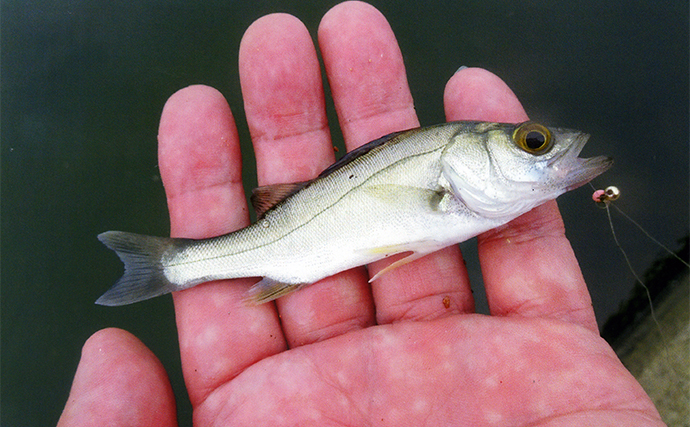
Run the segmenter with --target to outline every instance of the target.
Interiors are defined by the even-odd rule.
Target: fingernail
[[[457,69],[455,73],[457,74],[459,72],[465,69],[470,68],[464,65],[462,66],[461,66]]]

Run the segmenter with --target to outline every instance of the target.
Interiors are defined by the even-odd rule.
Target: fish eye
[[[532,154],[539,155],[546,153],[552,147],[552,136],[550,131],[544,126],[540,124],[532,122],[527,122],[518,126],[513,133],[513,140],[520,148]]]

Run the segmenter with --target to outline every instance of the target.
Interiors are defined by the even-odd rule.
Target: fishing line
[[[667,247],[661,243],[652,236],[646,230],[623,211],[616,205],[612,203],[612,205],[616,210],[633,224],[641,231],[651,240],[673,257],[678,260],[686,266],[690,268],[690,263],[687,262],[680,257],[674,252],[673,252]],[[609,223],[611,220],[610,213],[609,215]],[[606,204],[607,212],[609,204]]]
[[[642,286],[645,291],[649,305],[650,311],[650,316],[656,327],[662,341],[663,353],[668,365],[678,376],[680,374],[672,361],[672,356],[670,353],[670,345],[666,336],[656,315],[653,304],[653,300],[649,288],[641,279],[634,269],[630,260],[626,252],[623,248],[618,239],[614,227],[609,207],[612,201],[616,200],[620,195],[620,191],[614,186],[607,187],[606,190],[596,190],[590,182],[589,184],[595,191],[592,197],[595,202],[606,210],[608,220],[614,241],[617,247],[621,252],[630,271],[638,283]],[[685,265],[690,267],[690,264],[681,258],[649,234],[646,230],[614,204],[613,207],[646,235],[651,240]]]
[[[618,198],[620,193],[616,187],[609,187],[605,190],[596,190],[592,197],[599,205],[604,207],[606,211],[609,224],[615,244],[622,254],[630,271],[638,283],[641,284],[645,291],[649,303],[651,318],[656,325],[665,343],[666,340],[661,328],[660,324],[657,319],[653,305],[653,301],[649,289],[635,271],[629,258],[626,252],[621,245],[617,237],[614,227],[609,207],[610,203]],[[594,189],[593,185],[590,182],[590,186]]]

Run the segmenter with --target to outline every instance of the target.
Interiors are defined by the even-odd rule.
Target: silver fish
[[[480,122],[453,122],[393,133],[350,152],[311,181],[262,187],[254,191],[252,201],[259,215],[258,221],[247,227],[222,236],[201,240],[154,237],[116,231],[104,232],[97,237],[108,247],[114,250],[125,264],[124,276],[96,302],[102,305],[123,305],[188,288],[207,281],[244,277],[263,277],[249,290],[249,300],[255,303],[267,302],[333,274],[403,252],[412,252],[372,277],[371,281],[393,268],[450,245],[456,244],[509,221],[541,204],[583,184],[607,170],[612,164],[612,159],[602,156],[586,159],[578,157],[589,136],[573,130],[546,127],[534,122],[511,124]]]

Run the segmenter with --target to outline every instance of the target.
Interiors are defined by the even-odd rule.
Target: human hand
[[[479,238],[479,252],[491,316],[476,315],[465,266],[456,245],[391,271],[370,285],[366,280],[392,260],[344,272],[271,303],[249,307],[242,302],[252,279],[211,282],[174,294],[182,364],[196,425],[559,425],[663,425],[651,402],[598,333],[589,295],[564,231],[555,202],[550,202]],[[256,152],[259,185],[308,180],[333,162],[318,61],[308,31],[292,16],[280,14],[263,17],[247,29],[240,48],[240,73],[247,120]],[[249,224],[241,180],[239,143],[230,108],[218,92],[198,85],[177,92],[164,107],[159,134],[159,163],[169,203],[172,236],[198,238],[220,235]],[[384,16],[367,4],[350,2],[338,5],[325,16],[319,28],[319,43],[348,151],[389,132],[418,126],[400,52]],[[109,329],[97,332],[85,344],[70,396],[59,425],[104,425],[176,425],[174,399],[162,365],[142,343],[125,331]],[[528,118],[514,95],[498,78],[481,69],[465,69],[451,77],[444,98],[447,120],[468,119],[519,122]]]

